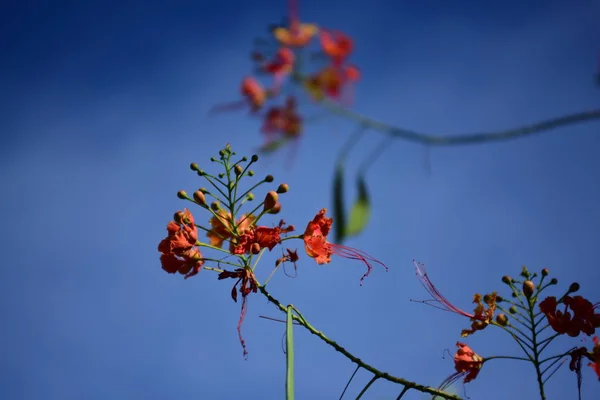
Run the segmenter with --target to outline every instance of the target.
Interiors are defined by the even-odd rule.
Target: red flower
[[[278,135],[280,134],[287,137],[297,137],[300,133],[302,129],[302,118],[296,111],[296,101],[294,97],[290,96],[286,99],[285,105],[281,107],[272,106],[266,113],[263,120],[262,132],[267,135],[267,141],[269,142],[273,139],[273,135]]]
[[[304,233],[303,238],[307,255],[315,260],[319,265],[329,263],[333,254],[349,259],[360,260],[367,266],[367,270],[361,279],[360,283],[362,286],[362,281],[369,275],[372,269],[371,262],[375,262],[383,266],[387,272],[388,268],[383,263],[375,259],[371,256],[359,250],[349,247],[331,243],[327,241],[327,237],[334,219],[325,217],[327,209],[323,208],[308,224]]]
[[[198,232],[194,223],[194,219],[189,210],[180,211],[175,214],[175,219],[169,222],[167,226],[168,236],[159,243],[158,250],[162,253],[160,258],[162,267],[167,273],[173,273],[178,272],[188,278],[198,273],[203,265],[202,255],[198,248],[194,247],[198,238]]]
[[[464,377],[463,382],[468,383],[476,378],[484,363],[484,359],[472,350],[470,347],[463,343],[457,342],[458,349],[454,357],[454,360],[456,372],[445,380],[444,380],[440,386],[442,390],[448,387],[462,377]]]
[[[241,84],[240,91],[250,105],[252,111],[258,111],[264,104],[266,100],[267,96],[267,92],[261,84],[257,82],[253,77],[247,77],[243,79]]]
[[[340,32],[332,32],[321,30],[320,34],[321,44],[324,53],[331,57],[334,65],[337,66],[341,65],[353,50],[353,40],[348,36]]]
[[[594,346],[592,352],[592,357],[594,361],[589,363],[588,366],[592,367],[592,368],[598,377],[598,378],[600,382],[600,341],[598,337],[597,336],[593,338],[593,340]]]
[[[299,257],[297,253],[297,249],[292,251],[290,248],[286,249],[287,253],[277,260],[275,266],[278,267],[281,263],[288,262],[292,262],[294,266],[294,270],[296,270],[296,263],[299,259]]]
[[[243,354],[245,358],[248,353],[241,332],[241,327],[243,323],[247,309],[246,297],[252,292],[256,293],[258,289],[258,284],[252,271],[247,268],[240,268],[233,271],[229,271],[225,270],[218,275],[218,280],[230,278],[237,279],[237,280],[232,289],[231,294],[232,299],[237,302],[237,287],[239,283],[239,292],[242,296],[242,304],[239,321],[237,326],[238,336],[243,349]]]
[[[239,254],[250,253],[253,244],[258,244],[259,249],[266,248],[270,251],[281,242],[281,233],[287,233],[294,230],[294,226],[282,227],[285,223],[282,219],[277,227],[271,228],[265,226],[253,227],[249,229],[242,235],[240,237],[233,251],[234,254]]]
[[[264,64],[263,69],[267,72],[273,74],[275,78],[275,87],[277,91],[281,83],[285,76],[289,74],[293,69],[294,64],[295,60],[295,56],[292,50],[283,46],[282,48],[279,48],[273,60],[269,62]]]
[[[539,305],[540,309],[546,316],[549,324],[558,334],[567,334],[572,337],[576,337],[582,332],[588,335],[595,334],[595,328],[599,326],[600,318],[600,314],[595,312],[595,306],[586,299],[581,296],[565,296],[561,302],[565,305],[564,311],[556,310],[558,303],[554,296],[550,296],[543,300]],[[568,309],[573,312],[572,316]]]
[[[475,332],[475,331],[484,329],[492,321],[496,306],[496,300],[497,296],[495,292],[482,297],[479,293],[474,295],[473,302],[477,304],[474,313],[468,313],[455,306],[445,298],[433,284],[429,278],[425,268],[424,264],[413,260],[413,264],[415,265],[418,278],[427,291],[434,298],[423,302],[430,305],[433,302],[438,304],[433,306],[440,309],[458,314],[467,317],[473,322],[470,330],[463,330],[460,336],[465,337]],[[488,306],[487,310],[483,303]]]

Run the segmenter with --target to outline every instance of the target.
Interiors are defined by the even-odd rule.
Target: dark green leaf
[[[340,243],[344,240],[346,227],[345,222],[345,214],[343,194],[343,187],[344,169],[341,161],[336,165],[333,183],[333,214],[334,222],[333,224],[334,228],[335,242]]]

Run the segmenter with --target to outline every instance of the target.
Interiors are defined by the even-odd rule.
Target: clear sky
[[[236,330],[240,306],[230,300],[231,281],[218,281],[210,270],[186,281],[161,270],[156,248],[173,213],[186,205],[174,195],[180,188],[190,192],[206,184],[187,168],[192,161],[210,168],[208,160],[228,141],[239,154],[250,154],[262,143],[258,123],[243,111],[208,117],[210,106],[237,99],[239,81],[252,68],[248,56],[253,38],[286,13],[284,1],[11,1],[0,5],[0,170],[3,261],[0,266],[0,301],[3,307],[0,347],[0,398],[5,399],[280,399],[284,393],[283,325],[257,317],[279,313],[259,295],[250,296],[244,333],[250,356],[244,361]],[[413,257],[425,263],[437,287],[458,306],[470,310],[472,293],[505,290],[499,279],[506,274],[517,275],[524,264],[535,270],[547,267],[565,288],[574,280],[581,282],[581,294],[599,302],[600,170],[600,121],[506,143],[430,150],[431,173],[423,166],[424,148],[410,143],[394,141],[367,176],[373,203],[372,221],[363,235],[346,242],[383,260],[391,271],[375,270],[360,288],[361,265],[341,258],[320,267],[301,253],[298,279],[277,275],[271,283],[271,292],[284,303],[294,303],[314,325],[362,359],[390,373],[435,386],[454,371],[445,349],[453,353],[461,330],[469,325],[465,318],[408,301],[428,298],[414,275]],[[364,74],[356,90],[355,109],[378,119],[410,129],[446,135],[504,128],[599,106],[600,89],[592,83],[600,50],[597,1],[517,1],[489,2],[312,0],[301,2],[302,18],[352,35],[357,43],[353,60]],[[335,117],[307,126],[291,168],[285,166],[290,149],[262,159],[255,170],[259,177],[270,172],[292,189],[283,199],[282,217],[302,229],[320,208],[331,205],[331,181],[336,151],[351,133],[354,126]],[[304,330],[296,330],[296,394],[299,399],[337,399],[355,366]],[[532,367],[501,360],[486,364],[477,379],[465,387],[471,399],[538,398]],[[490,328],[466,340],[482,356],[519,354],[517,346],[501,332]],[[565,364],[548,384],[549,400],[576,397],[576,378]],[[348,179],[382,136],[372,131],[349,158]],[[379,380],[364,399],[395,399],[401,388]],[[600,386],[587,366],[584,370],[583,399],[596,399]],[[361,371],[350,386],[348,398],[354,398],[371,376]],[[579,340],[557,341],[556,352],[581,344]],[[267,275],[277,252],[267,257],[259,279]],[[192,209],[200,223],[209,218],[198,209]],[[406,399],[425,399],[424,395],[410,392]]]

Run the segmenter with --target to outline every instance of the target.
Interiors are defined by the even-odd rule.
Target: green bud
[[[264,182],[269,182],[267,183],[273,182],[274,178],[272,175],[267,175],[264,180],[266,181]]]
[[[183,190],[181,190],[177,192],[177,197],[180,199],[186,199],[188,198],[187,193]]]
[[[253,162],[257,162],[259,158],[256,154],[251,156],[251,161]]]

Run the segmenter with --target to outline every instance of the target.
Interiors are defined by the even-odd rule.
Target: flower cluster
[[[328,30],[311,23],[301,23],[298,17],[295,0],[291,0],[288,23],[271,28],[271,39],[261,42],[261,46],[251,52],[251,59],[256,65],[255,69],[259,74],[266,75],[272,83],[264,85],[254,76],[247,76],[242,79],[240,86],[241,101],[215,107],[218,111],[248,107],[253,115],[262,118],[261,132],[265,135],[264,149],[274,148],[290,140],[297,139],[302,133],[304,119],[298,111],[298,98],[293,95],[286,96],[282,102],[267,106],[269,100],[279,98],[284,83],[290,78],[301,85],[312,100],[320,101],[325,98],[346,104],[351,103],[351,94],[348,90],[360,77],[359,68],[346,62],[354,49],[353,39],[341,32]],[[312,73],[301,70],[306,64],[304,59],[308,54],[306,49],[317,35],[319,39],[319,51],[310,53],[309,60],[325,60],[326,64]]]
[[[422,263],[414,262],[417,276],[432,298],[421,302],[468,318],[472,321],[470,329],[466,329],[461,332],[462,338],[492,325],[502,329],[511,335],[525,353],[525,357],[503,356],[480,357],[464,343],[456,343],[459,348],[454,358],[456,372],[443,381],[440,388],[446,388],[460,378],[466,383],[476,378],[485,361],[496,359],[514,359],[534,363],[541,382],[543,375],[549,376],[553,373],[552,369],[562,358],[571,357],[570,370],[577,372],[579,389],[581,384],[581,367],[583,358],[590,359],[590,364],[600,380],[600,343],[598,337],[593,338],[594,348],[590,351],[585,347],[575,348],[554,356],[543,358],[541,356],[551,342],[560,335],[577,337],[581,334],[592,336],[600,325],[600,303],[593,304],[582,296],[570,296],[579,290],[579,284],[573,283],[562,297],[549,296],[540,301],[540,295],[545,289],[558,283],[557,279],[545,280],[549,273],[548,269],[542,269],[540,278],[536,284],[537,273],[530,273],[524,266],[521,273],[522,281],[505,275],[501,281],[510,288],[512,300],[504,299],[495,292],[483,296],[475,293],[473,301],[476,305],[474,313],[468,313],[457,307],[444,297],[431,281]],[[549,327],[553,329],[554,334],[541,338],[542,333]],[[541,324],[545,318],[547,325]],[[563,310],[558,309],[560,305],[564,306]],[[502,311],[494,317],[496,311]]]
[[[261,288],[255,274],[259,258],[265,250],[272,251],[288,240],[302,240],[306,254],[320,265],[330,263],[332,255],[361,261],[367,268],[360,281],[361,286],[363,280],[371,271],[375,262],[387,269],[385,265],[362,251],[330,242],[327,238],[334,219],[326,217],[326,209],[321,209],[312,220],[308,222],[303,233],[298,235],[289,235],[296,230],[293,225],[289,225],[282,219],[274,226],[259,224],[264,216],[279,214],[283,208],[278,196],[289,191],[288,184],[280,184],[277,189],[268,191],[263,201],[247,212],[242,212],[242,208],[254,201],[254,189],[263,184],[273,182],[274,178],[270,174],[242,194],[240,183],[243,177],[254,177],[254,172],[248,168],[259,159],[255,154],[249,162],[245,156],[235,163],[232,159],[235,154],[228,145],[219,153],[220,158],[210,160],[222,166],[224,173],[213,175],[201,169],[194,163],[189,167],[207,181],[214,189],[200,188],[190,198],[184,190],[178,192],[178,197],[191,202],[208,212],[207,225],[198,224],[193,215],[187,208],[176,213],[174,219],[167,224],[167,236],[158,245],[162,269],[170,274],[179,273],[188,278],[199,273],[202,268],[218,272],[218,280],[235,279],[230,298],[237,302],[239,293],[242,299],[242,307],[238,324],[239,337],[246,356],[246,348],[241,333],[241,326],[246,313],[247,297]],[[277,260],[269,278],[283,264],[290,261],[295,267],[299,259],[296,249],[287,248]],[[222,255],[222,257],[206,257],[199,248]],[[206,232],[206,240],[202,241],[199,235],[199,230]],[[206,197],[212,197],[213,201],[209,204]],[[227,270],[223,266],[234,267]]]

